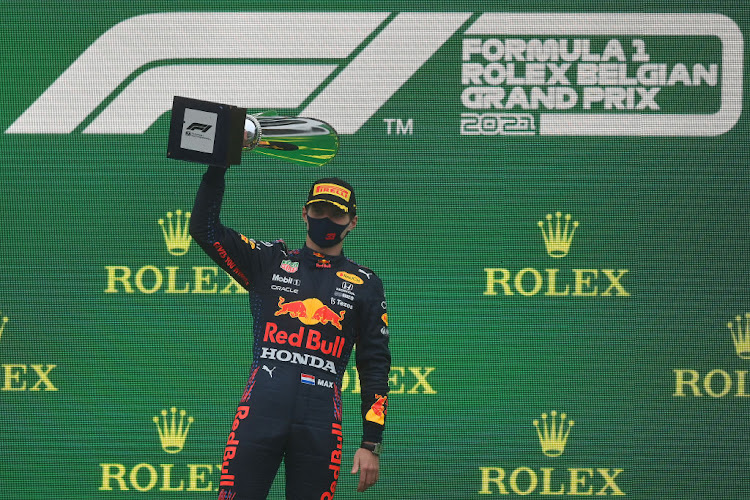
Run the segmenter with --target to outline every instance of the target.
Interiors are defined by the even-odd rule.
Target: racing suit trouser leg
[[[264,387],[264,380],[255,381],[263,378],[262,374],[253,372],[244,395],[235,415],[222,459],[219,500],[262,500],[266,498],[280,465],[286,445],[289,426],[288,409],[284,407],[278,391]]]
[[[301,387],[300,395],[295,410],[295,420],[291,427],[285,456],[286,486],[286,500],[332,500],[340,471],[342,452],[341,402],[338,387],[327,389],[316,385],[315,387]]]

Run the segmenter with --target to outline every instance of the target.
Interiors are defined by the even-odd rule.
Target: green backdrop
[[[300,210],[311,181],[330,174],[346,178],[358,191],[360,224],[347,241],[346,255],[376,270],[386,284],[393,358],[390,405],[379,484],[364,494],[356,494],[356,477],[342,473],[336,498],[468,499],[489,497],[622,496],[639,499],[747,499],[750,318],[748,133],[745,53],[750,17],[743,1],[528,1],[522,10],[511,2],[114,2],[3,2],[0,6],[0,151],[0,365],[0,498],[137,499],[212,498],[217,494],[221,452],[251,361],[251,318],[247,296],[192,243],[184,252],[170,247],[169,221],[176,234],[185,224],[204,167],[165,159],[172,94],[325,119],[341,132],[341,153],[328,165],[316,170],[251,154],[229,172],[222,222],[257,239],[283,238],[294,248],[305,241]],[[356,370],[350,364],[344,387],[345,463],[349,463],[360,438]],[[277,479],[270,498],[282,498],[283,481]]]

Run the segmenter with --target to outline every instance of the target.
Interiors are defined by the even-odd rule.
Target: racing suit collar
[[[304,261],[309,263],[318,268],[324,268],[337,267],[346,260],[343,250],[341,254],[333,256],[320,253],[306,246],[301,249],[301,254]]]

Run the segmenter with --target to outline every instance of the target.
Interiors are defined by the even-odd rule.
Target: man
[[[370,270],[346,259],[342,251],[344,237],[357,225],[356,202],[352,186],[337,178],[320,179],[312,185],[301,215],[308,229],[304,248],[288,251],[282,239],[271,243],[252,240],[221,224],[219,216],[225,185],[225,168],[212,166],[204,173],[192,213],[189,232],[205,252],[249,292],[254,324],[253,357],[250,376],[235,415],[223,457],[219,495],[220,500],[248,500],[265,499],[283,457],[286,467],[286,499],[332,500],[339,475],[342,445],[341,408],[341,381],[352,349],[356,343],[356,361],[361,384],[363,440],[353,459],[352,473],[360,472],[358,491],[364,491],[378,480],[380,444],[387,410],[388,375],[390,368],[386,304],[381,280]]]

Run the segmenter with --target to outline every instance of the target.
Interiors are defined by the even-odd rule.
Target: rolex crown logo
[[[575,422],[571,420],[567,421],[567,429],[565,423],[567,418],[565,413],[560,414],[559,422],[557,422],[557,412],[553,410],[550,414],[551,416],[551,423],[548,421],[546,412],[542,414],[541,430],[539,420],[534,420],[533,424],[536,428],[542,449],[543,453],[549,457],[556,457],[561,455],[564,451],[570,431]]]
[[[189,226],[190,212],[185,212],[185,221],[182,217],[183,213],[180,209],[174,212],[174,222],[172,212],[167,212],[167,221],[159,218],[158,222],[161,227],[167,248],[169,253],[176,256],[180,256],[186,254],[192,239],[188,232]]]
[[[7,316],[3,316],[1,320],[0,321],[0,337],[1,339],[2,335],[4,329],[6,325],[9,321],[9,319]]]
[[[562,223],[562,213],[558,211],[555,215],[556,221],[553,228],[552,214],[546,214],[546,229],[544,221],[538,221],[537,225],[539,226],[542,232],[547,252],[549,256],[556,258],[561,258],[568,254],[575,231],[579,224],[579,221],[573,221],[571,227],[571,214],[565,214],[565,218],[564,227]]]
[[[735,319],[737,323],[728,322],[727,325],[731,332],[735,347],[736,352],[739,357],[743,359],[750,359],[750,313],[745,313],[744,331],[742,325],[742,315],[737,315]]]
[[[171,415],[171,419],[168,419],[168,412],[165,408],[161,412],[162,419],[160,420],[158,416],[154,416],[153,420],[157,427],[162,448],[166,452],[172,454],[178,453],[183,449],[190,426],[195,420],[191,415],[187,419],[187,425],[185,425],[186,410],[179,410],[179,422],[177,418],[178,410],[173,406],[170,410]]]

